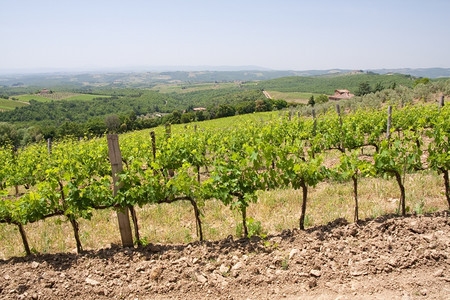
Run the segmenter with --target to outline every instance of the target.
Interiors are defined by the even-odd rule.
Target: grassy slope
[[[17,107],[27,106],[26,105],[28,104],[12,100],[2,99],[0,99],[0,109],[3,110],[11,110]]]

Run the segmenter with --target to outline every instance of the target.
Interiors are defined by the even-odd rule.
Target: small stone
[[[238,270],[242,268],[243,267],[243,263],[241,262],[239,262],[235,264],[232,268],[232,270]]]
[[[291,259],[300,251],[297,249],[292,249],[289,254],[289,259]]]
[[[420,291],[421,295],[426,296],[428,294],[428,290],[427,289],[423,289]]]
[[[229,267],[226,266],[222,264],[219,269],[219,272],[222,274],[224,274],[228,272],[229,271]]]
[[[350,274],[353,276],[358,276],[367,275],[368,273],[367,271],[363,270],[353,270],[355,271],[351,271]]]
[[[396,258],[394,257],[395,258],[391,258],[388,262],[389,265],[393,267],[397,267],[398,266],[398,262]]]
[[[141,265],[136,268],[136,272],[144,272],[145,270],[145,266],[143,265]]]
[[[96,294],[101,296],[105,296],[104,291],[105,290],[98,290],[97,289]]]
[[[31,268],[34,269],[38,268],[39,267],[39,263],[35,261],[34,260],[31,264]]]
[[[215,265],[209,263],[205,265],[205,270],[209,272],[210,272],[214,271],[216,267],[215,266]]]
[[[321,272],[320,270],[312,269],[310,272],[311,275],[315,277],[319,277],[321,276]]]
[[[200,274],[196,276],[198,282],[199,281],[201,283],[205,283],[207,282],[207,278],[204,276]]]
[[[93,279],[88,277],[87,279],[86,277],[86,281],[85,279],[86,283],[87,283],[91,285],[98,285],[101,283]]]
[[[193,264],[197,263],[199,260],[198,258],[194,258],[192,261]]]
[[[4,276],[5,281],[6,280],[10,280],[11,278],[11,276],[7,274],[5,275]]]
[[[153,280],[158,280],[158,279],[161,275],[163,271],[163,268],[161,267],[157,267],[153,269],[150,275],[150,278]]]
[[[442,277],[443,275],[443,269],[438,269],[433,275],[436,277]]]
[[[315,278],[311,279],[308,283],[308,287],[311,289],[317,286],[317,280]]]

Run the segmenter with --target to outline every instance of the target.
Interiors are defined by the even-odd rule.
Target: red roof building
[[[327,97],[330,99],[328,100],[333,100],[337,101],[343,99],[349,99],[355,96],[353,95],[355,94],[351,94],[349,90],[343,89],[337,89],[336,91],[335,89],[335,94],[331,96]]]

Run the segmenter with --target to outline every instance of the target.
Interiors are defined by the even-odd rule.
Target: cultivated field
[[[282,99],[288,101],[286,102],[294,103],[298,103],[307,104],[311,96],[317,97],[315,96],[321,95],[316,93],[295,92],[286,92],[274,91],[270,90],[272,91],[267,91],[273,99]]]
[[[55,92],[51,94],[50,93],[42,95],[38,94],[32,94],[13,96],[20,101],[27,102],[33,100],[41,102],[46,102],[58,100],[66,100],[81,101],[85,101],[100,97],[104,97],[108,98],[109,96],[100,95],[84,94],[75,93],[67,92]]]
[[[162,93],[186,93],[190,92],[207,90],[214,89],[222,89],[236,87],[240,84],[232,83],[188,83],[182,82],[184,83],[163,84],[159,84],[150,89],[153,90],[158,91]]]
[[[10,100],[0,98],[0,110],[11,110],[17,107],[20,107],[28,105],[29,104],[20,101]]]

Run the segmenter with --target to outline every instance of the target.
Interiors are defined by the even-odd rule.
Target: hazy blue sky
[[[450,0],[430,0],[426,1],[404,0],[305,1],[301,0],[209,0],[169,0],[163,1],[115,0],[0,0],[0,71],[11,70],[26,70],[40,68],[63,68],[83,70],[114,67],[176,66],[228,66],[255,65],[268,68],[298,70],[340,68],[355,69],[416,67],[450,67]]]

